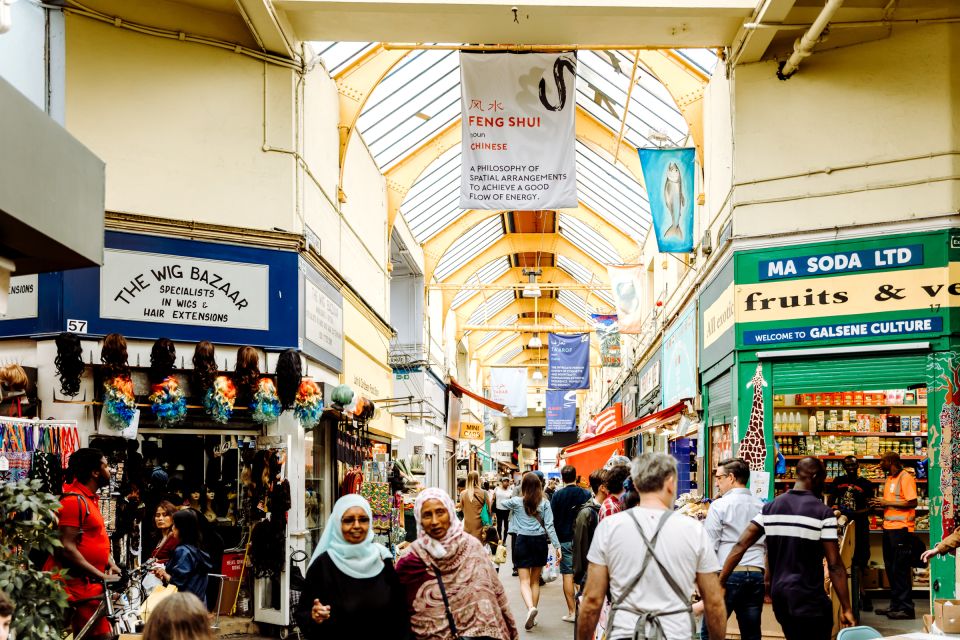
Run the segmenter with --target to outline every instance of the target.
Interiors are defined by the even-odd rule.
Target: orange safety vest
[[[896,477],[888,477],[884,485],[883,496],[884,500],[911,500],[917,498],[916,482],[912,475],[902,469]],[[900,508],[887,506],[884,511],[884,517],[883,528],[889,530],[905,528],[912,532],[915,530],[915,508]]]

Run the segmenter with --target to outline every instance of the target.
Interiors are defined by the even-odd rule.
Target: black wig
[[[151,351],[150,360],[150,380],[152,384],[157,384],[162,383],[167,377],[172,376],[176,361],[176,354],[174,342],[167,338],[159,338],[154,344]]]
[[[126,377],[130,377],[130,370],[128,362],[128,357],[127,344],[125,338],[121,335],[117,333],[110,333],[104,339],[101,354],[101,361],[104,366],[105,379],[111,379],[119,376]]]
[[[192,361],[193,363],[193,382],[192,395],[199,397],[204,397],[209,389],[212,388],[215,380],[218,375],[218,369],[215,357],[215,349],[213,344],[208,341],[202,341],[197,344]]]
[[[284,410],[288,409],[294,404],[297,392],[302,379],[301,360],[299,353],[296,349],[287,349],[280,354],[276,369],[278,395]]]
[[[61,393],[71,397],[78,395],[80,390],[80,381],[85,366],[82,357],[82,349],[80,338],[74,333],[64,332],[56,337],[57,354],[55,363],[61,386]]]

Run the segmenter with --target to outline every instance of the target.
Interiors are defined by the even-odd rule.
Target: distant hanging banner
[[[621,344],[618,323],[618,316],[614,314],[591,314],[591,318],[597,332],[600,343],[600,349],[601,365],[605,367],[620,367],[622,363],[621,356]]]
[[[548,388],[557,390],[588,389],[590,385],[589,367],[590,359],[590,334],[573,334],[563,335],[550,333],[548,337]]]
[[[576,184],[575,151],[576,56],[573,52],[557,54],[537,53],[515,54],[509,53],[481,54],[461,52],[462,161],[460,207],[466,209],[511,209],[526,210],[572,208],[578,207]]]
[[[644,284],[645,271],[641,265],[631,266],[608,266],[608,273],[617,311],[618,327],[619,333],[626,334],[635,334],[642,333],[644,318],[643,312]]]
[[[546,394],[546,419],[545,430],[555,433],[576,431],[576,391],[571,391],[547,389]]]
[[[527,376],[528,372],[527,368],[495,368],[490,369],[491,389],[491,398],[496,402],[504,404],[512,417],[527,417],[527,391],[528,381]],[[493,415],[503,415],[498,412],[493,412]]]
[[[690,253],[694,246],[694,225],[695,149],[691,148],[673,149],[639,149],[639,155],[659,251],[666,253]]]

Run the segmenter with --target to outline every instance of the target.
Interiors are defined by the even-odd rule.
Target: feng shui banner
[[[672,149],[639,149],[639,157],[649,199],[652,218],[659,250],[664,253],[685,253],[693,251],[695,163],[695,150],[691,148]]]
[[[575,116],[577,59],[574,53],[482,54],[461,52],[462,161],[460,206],[465,209],[514,209],[525,210],[571,208],[578,207],[575,161]]]
[[[637,265],[633,266],[608,266],[608,273],[617,311],[619,333],[628,334],[635,334],[642,333],[644,319],[642,302],[643,298],[643,279],[645,274],[642,266]]]
[[[576,414],[577,410],[576,391],[568,391],[547,389],[546,394],[546,417],[545,430],[555,433],[576,431]]]
[[[601,366],[606,367],[618,367],[622,366],[620,337],[618,325],[618,318],[616,314],[591,314],[591,318],[597,332],[600,343]]]
[[[491,389],[491,399],[504,405],[510,412],[510,417],[527,417],[528,368],[499,368],[495,367],[490,369]],[[504,415],[497,412],[492,412],[494,416]]]
[[[590,359],[590,334],[575,334],[563,335],[550,333],[548,337],[548,388],[557,390],[588,389],[590,385],[589,367]]]

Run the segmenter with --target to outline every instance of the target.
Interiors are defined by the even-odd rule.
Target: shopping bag
[[[556,580],[560,576],[559,565],[559,559],[555,556],[555,551],[551,548],[548,554],[547,565],[543,568],[542,577],[545,583],[548,583]]]
[[[140,608],[140,616],[145,623],[151,613],[162,600],[178,591],[176,586],[171,584],[166,586],[158,585],[149,595]]]
[[[480,515],[481,520],[483,527],[488,527],[493,524],[492,519],[489,512],[486,502],[482,507]]]
[[[493,558],[493,562],[498,565],[504,564],[507,559],[507,550],[505,546],[501,542],[498,546]]]

